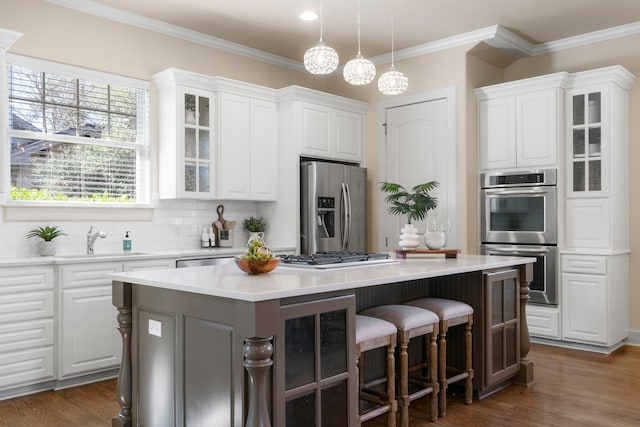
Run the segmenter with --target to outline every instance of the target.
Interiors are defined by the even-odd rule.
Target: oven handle
[[[540,247],[542,248],[523,248],[515,249],[499,248],[495,248],[487,249],[488,252],[496,252],[514,254],[522,253],[527,254],[541,254],[550,253],[549,249]]]
[[[547,190],[485,190],[485,195],[495,195],[499,196],[508,195],[530,195],[547,194],[550,192]]]

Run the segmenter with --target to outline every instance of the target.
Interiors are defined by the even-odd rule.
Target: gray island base
[[[118,322],[124,345],[118,385],[119,413],[113,418],[112,425],[156,427],[168,426],[239,426],[258,427],[296,425],[353,426],[357,424],[358,383],[355,356],[355,313],[377,305],[405,302],[418,297],[435,296],[463,301],[474,307],[473,349],[474,389],[477,397],[483,398],[513,383],[534,384],[533,365],[528,359],[530,344],[526,319],[526,308],[534,258],[461,255],[456,258],[402,259],[396,263],[319,271],[281,266],[270,274],[251,276],[230,265],[113,274],[113,303],[118,311]],[[448,337],[452,354],[465,354],[452,329]]]

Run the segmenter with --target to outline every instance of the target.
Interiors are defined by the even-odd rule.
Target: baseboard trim
[[[628,332],[628,337],[626,341],[625,340],[625,345],[638,346],[640,346],[640,330],[636,330],[630,329]]]
[[[572,342],[565,341],[559,340],[554,340],[535,337],[531,337],[531,342],[534,343],[564,348],[593,352],[607,355],[627,344],[626,342],[620,342],[609,347],[605,347]]]

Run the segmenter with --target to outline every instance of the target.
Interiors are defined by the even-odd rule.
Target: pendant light
[[[396,70],[394,63],[394,22],[392,17],[391,27],[392,33],[391,56],[391,66],[389,70],[380,76],[378,80],[378,88],[381,93],[388,95],[397,95],[405,92],[408,86],[408,78],[402,73]]]
[[[336,70],[339,62],[339,57],[337,53],[333,48],[326,46],[323,40],[323,24],[322,1],[320,4],[320,38],[317,44],[305,52],[304,59],[304,65],[307,71],[312,74],[321,75],[325,75],[330,74]]]
[[[365,85],[374,80],[376,73],[375,65],[369,60],[364,58],[361,53],[360,46],[360,0],[358,2],[357,28],[358,34],[358,53],[355,58],[351,60],[344,66],[343,75],[346,82],[353,85]]]

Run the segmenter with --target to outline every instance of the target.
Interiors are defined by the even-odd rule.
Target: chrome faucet
[[[93,254],[94,252],[94,245],[95,241],[98,237],[102,238],[106,238],[107,236],[105,232],[100,231],[92,234],[93,228],[93,226],[91,226],[87,234],[87,254]]]

